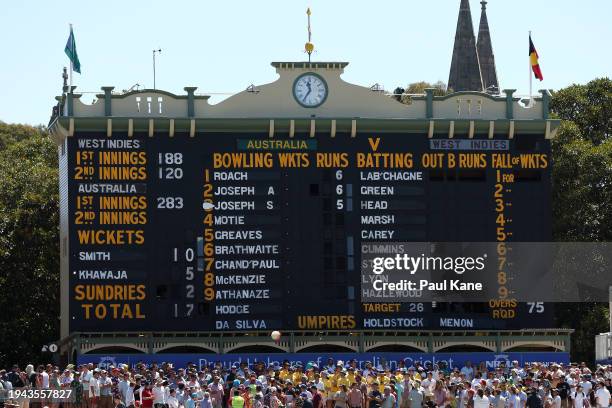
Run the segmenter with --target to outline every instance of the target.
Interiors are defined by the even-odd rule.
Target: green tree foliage
[[[575,241],[579,242],[612,241],[612,140],[610,131],[612,127],[612,81],[605,78],[594,80],[585,85],[573,85],[557,92],[552,96],[551,107],[553,113],[563,120],[557,135],[552,144],[553,170],[552,174],[553,236],[556,241]],[[560,327],[573,328],[575,332],[572,337],[572,359],[592,363],[594,359],[594,335],[608,330],[608,317],[609,311],[606,305],[590,303],[563,303],[556,306],[557,323]]]
[[[42,134],[45,131],[41,128],[37,128],[25,125],[13,124],[6,124],[0,121],[0,151],[4,150],[11,144]]]
[[[554,95],[551,105],[551,110],[557,114],[560,119],[573,122],[581,132],[575,136],[592,141],[596,145],[601,143],[605,140],[609,140],[612,135],[612,81],[608,78],[600,78],[592,81],[585,85],[573,85],[558,91]]]
[[[407,94],[425,94],[425,89],[430,88],[434,88],[434,96],[443,96],[447,94],[447,87],[445,83],[441,81],[432,84],[424,81],[420,81],[422,82],[417,82],[409,84],[406,90]]]
[[[553,164],[553,188],[552,192],[553,214],[553,233],[556,240],[561,241],[612,241],[612,139],[606,139],[597,145],[589,137],[585,137],[578,126],[574,122],[564,121],[559,130],[558,135],[552,146]]]
[[[58,340],[59,332],[59,249],[58,182],[57,151],[54,143],[48,138],[44,129],[20,125],[0,125],[0,247],[0,308],[2,315],[0,322],[0,368],[16,362],[21,364],[41,362],[50,357],[43,357],[40,352],[42,345]]]
[[[412,103],[411,95],[419,95],[425,93],[425,89],[430,88],[434,89],[433,96],[443,96],[448,94],[447,86],[444,82],[440,81],[433,84],[423,81],[409,84],[407,88],[397,87],[394,91],[394,98],[403,103],[408,104]]]

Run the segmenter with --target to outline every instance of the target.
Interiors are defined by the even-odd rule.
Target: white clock
[[[318,107],[324,103],[328,94],[328,88],[324,79],[320,76],[314,73],[305,73],[296,79],[293,86],[293,95],[297,102],[304,107],[311,108]]]

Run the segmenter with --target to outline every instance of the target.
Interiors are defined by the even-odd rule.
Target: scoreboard
[[[379,330],[459,329],[504,329],[552,326],[552,311],[547,303],[525,304],[514,299],[506,265],[507,251],[512,242],[549,241],[551,232],[550,199],[550,143],[543,136],[525,135],[470,139],[428,138],[426,134],[325,134],[269,138],[267,134],[252,133],[158,134],[151,137],[114,133],[111,138],[101,133],[82,131],[67,140],[69,247],[69,331],[140,331]],[[500,265],[498,273],[499,297],[481,303],[381,302],[362,302],[361,253],[370,246],[402,242],[497,242]]]

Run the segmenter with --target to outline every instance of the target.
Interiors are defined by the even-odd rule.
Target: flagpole
[[[73,63],[71,58],[70,60],[70,67],[69,86],[69,93],[72,93],[73,81]],[[72,29],[73,27],[71,23],[69,24],[70,30],[71,35],[72,33]]]
[[[533,99],[532,84],[533,80],[531,61],[531,53],[528,58],[529,60],[528,66],[529,80],[529,90],[530,96],[529,107],[533,107],[534,103]],[[531,30],[529,30],[529,38],[531,42]]]

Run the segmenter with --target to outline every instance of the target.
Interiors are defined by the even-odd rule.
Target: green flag
[[[67,42],[65,48],[65,53],[69,58],[72,64],[72,69],[78,73],[81,74],[80,67],[80,63],[77,52],[75,39],[71,24],[70,29],[70,34]]]

